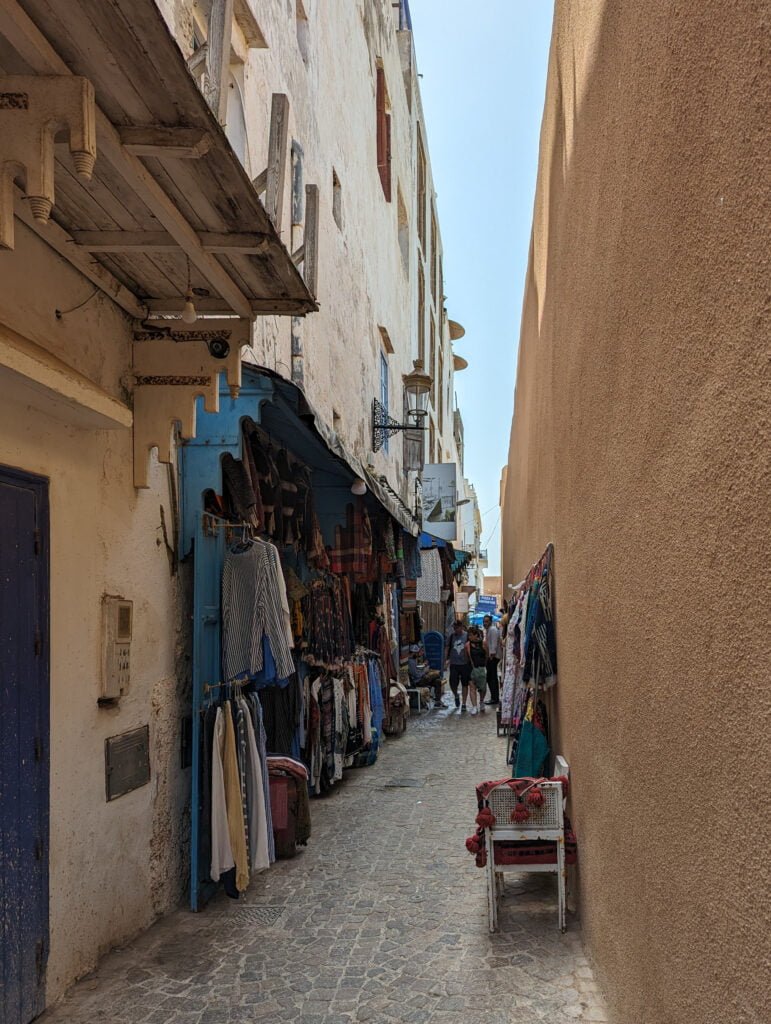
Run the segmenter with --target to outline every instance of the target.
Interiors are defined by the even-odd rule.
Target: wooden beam
[[[141,252],[181,252],[180,246],[167,231],[87,231],[79,230],[72,232],[72,238],[78,246],[90,252],[113,253],[127,252],[137,254]]]
[[[319,215],[319,190],[316,184],[308,184],[305,189],[306,199],[304,234],[303,248],[304,252],[303,265],[303,276],[308,289],[315,298],[317,294],[318,278]]]
[[[136,296],[117,280],[110,272],[76,244],[72,237],[51,218],[45,225],[36,221],[21,190],[15,188],[14,215],[47,244],[131,316],[142,319],[147,314],[147,307]]]
[[[292,260],[295,265],[298,266],[303,262],[305,248],[303,242],[291,255]]]
[[[249,300],[213,255],[205,252],[195,231],[138,157],[125,151],[117,130],[97,105],[96,112],[98,159],[105,158],[125,180],[182,248],[199,271],[228,303],[233,311],[244,317],[252,317],[253,313]],[[0,4],[0,31],[36,74],[71,74],[69,68],[15,0],[3,0]]]
[[[300,299],[284,299],[267,298],[251,300],[251,316],[268,314],[304,316],[308,312],[307,303]],[[171,296],[144,299],[147,310],[155,314],[173,314],[182,312],[185,300],[183,297]],[[215,296],[205,297],[194,296],[194,304],[198,314],[232,314],[232,308],[220,298]]]
[[[280,234],[283,215],[283,205],[288,155],[289,101],[285,94],[274,93],[272,99],[268,157],[268,165],[266,175],[266,210],[276,230]]]
[[[89,231],[73,231],[72,236],[77,245],[91,252],[113,253],[134,252],[152,253],[169,252],[181,253],[182,249],[179,244],[169,232],[159,231]],[[269,245],[269,239],[265,235],[258,233],[230,233],[198,232],[198,238],[204,251],[208,253],[234,255],[257,255],[265,252]]]
[[[212,0],[207,43],[207,76],[208,100],[211,108],[220,124],[224,124],[226,120],[228,87],[229,64],[234,6],[234,0]]]
[[[122,143],[127,151],[137,156],[144,156],[160,158],[197,159],[204,155],[209,149],[212,141],[210,134],[203,129],[184,127],[142,126],[119,126],[117,130]]]
[[[269,249],[271,240],[269,236],[261,233],[235,233],[199,232],[198,236],[205,251],[211,253],[234,255],[257,255],[265,253]]]
[[[256,177],[252,181],[253,186],[258,195],[260,195],[266,191],[267,185],[267,179],[268,173],[266,168]]]
[[[206,64],[208,47],[208,44],[205,42],[196,49],[186,61],[188,68],[193,76],[195,77],[202,66]]]

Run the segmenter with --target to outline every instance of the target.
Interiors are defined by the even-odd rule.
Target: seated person
[[[427,687],[433,689],[435,702],[434,707],[441,707],[442,680],[441,673],[431,669],[424,663],[418,664],[418,657],[422,652],[420,645],[414,644],[409,647],[408,672],[411,686],[415,688]]]

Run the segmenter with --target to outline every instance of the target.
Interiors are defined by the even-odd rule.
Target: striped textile
[[[268,635],[279,679],[288,678],[295,671],[287,628],[287,617],[282,601],[282,587],[277,575],[280,571],[277,555],[273,546],[262,542],[253,542],[247,548],[237,547],[226,554],[222,579],[222,639],[223,673],[226,681],[247,675],[253,676],[263,668],[263,635]]]

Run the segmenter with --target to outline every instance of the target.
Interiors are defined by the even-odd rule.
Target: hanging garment
[[[266,734],[263,722],[262,709],[260,701],[255,693],[251,693],[248,697],[249,706],[252,713],[252,718],[261,766],[266,811],[268,838],[269,853],[271,864],[276,859],[271,818],[271,810],[267,764],[267,751]]]
[[[251,871],[263,871],[271,864],[268,837],[268,819],[269,801],[267,810],[262,765],[260,759],[255,731],[247,702],[243,698],[240,703],[244,719],[247,736],[247,780]]]
[[[266,736],[267,749],[270,754],[281,754],[290,756],[297,751],[296,739],[299,728],[299,718],[301,714],[301,687],[295,674],[284,687],[273,686],[260,688],[257,692],[261,706]]]
[[[241,705],[240,700],[235,700],[232,705],[236,738],[236,745],[239,773],[239,778],[246,847],[249,866],[251,869],[251,860],[250,853],[251,845],[249,828],[250,830],[249,799],[247,789],[248,757],[248,744],[246,728],[246,722],[247,714]]]
[[[200,741],[200,819],[202,826],[199,830],[199,862],[209,872],[212,859],[212,783],[214,744],[214,730],[216,718],[216,707],[209,705],[202,714],[202,724]]]
[[[251,485],[255,500],[255,512],[259,521],[260,527],[264,526],[265,518],[260,489],[260,482],[254,458],[251,440],[251,430],[255,428],[253,421],[247,417],[242,424],[242,460]]]
[[[278,472],[272,457],[261,442],[258,427],[250,433],[250,440],[254,464],[256,468],[259,483],[259,487],[264,513],[264,529],[271,536],[276,537],[282,527],[281,504],[281,485]]]
[[[288,677],[295,671],[289,641],[291,630],[286,593],[275,547],[261,542],[251,542],[247,547],[238,546],[230,551],[225,558],[222,581],[222,631],[223,669],[226,680],[255,675],[263,666],[263,636],[268,635],[280,680]]]
[[[223,759],[223,769],[227,814],[228,833],[236,869],[236,887],[239,892],[245,891],[249,883],[249,874],[244,817],[243,813],[235,732],[233,723],[231,702],[226,701],[222,709],[224,720],[225,737]]]
[[[373,732],[382,733],[382,725],[385,714],[385,706],[384,702],[380,676],[378,672],[376,663],[374,659],[369,659],[367,666],[367,670],[369,686],[372,726]]]
[[[437,604],[441,602],[442,579],[442,570],[439,550],[435,548],[421,550],[420,554],[422,566],[422,575],[417,580],[417,601]]]
[[[226,453],[222,459],[223,487],[224,495],[235,517],[257,528],[260,526],[260,518],[257,509],[257,501],[247,469],[241,460],[236,460],[230,453]]]
[[[418,538],[414,537],[405,531],[402,538],[404,561],[404,568],[405,574],[408,579],[419,579],[422,574],[422,562]]]
[[[223,873],[232,869],[235,864],[230,838],[224,774],[225,738],[225,721],[222,707],[216,709],[213,735],[211,789],[211,849],[210,876],[213,881],[218,881]]]
[[[513,778],[532,777],[539,777],[545,761],[549,753],[549,746],[545,735],[532,720],[527,719],[523,722],[517,749],[515,770],[513,774]]]

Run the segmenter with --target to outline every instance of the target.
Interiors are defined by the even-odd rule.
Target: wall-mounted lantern
[[[424,420],[428,411],[428,401],[432,383],[432,377],[424,371],[422,360],[414,360],[414,370],[403,376],[403,381],[408,407],[406,424],[401,424],[388,415],[387,411],[377,399],[373,399],[372,442],[372,448],[375,453],[382,448],[387,437],[404,430],[425,430]],[[408,422],[411,418],[415,422]]]

